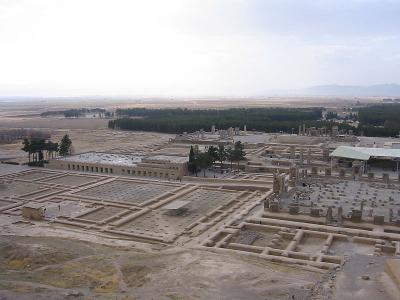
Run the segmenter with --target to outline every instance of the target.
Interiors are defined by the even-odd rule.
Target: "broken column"
[[[215,125],[212,125],[211,129],[211,133],[214,134],[215,134],[216,129],[215,131]]]
[[[279,202],[277,201],[270,201],[269,204],[269,211],[272,212],[279,212]]]
[[[300,150],[300,162],[299,160],[300,165],[303,165],[303,159],[304,159],[303,155],[303,151],[304,151],[302,147]]]
[[[383,173],[382,176],[383,182],[387,184],[389,183],[389,174],[387,173]]]
[[[341,226],[343,222],[343,208],[340,206],[339,205],[337,212],[337,222],[339,226]]]
[[[297,215],[299,212],[299,205],[295,204],[291,204],[289,207],[289,214],[293,215]]]
[[[279,194],[281,189],[280,184],[281,182],[280,181],[279,174],[275,173],[274,172],[273,181],[273,193],[278,194]]]
[[[327,210],[326,217],[326,224],[331,224],[332,220],[332,208],[330,205]]]
[[[329,148],[325,147],[322,148],[322,152],[323,160],[325,161],[329,161]]]
[[[325,168],[325,176],[331,176],[331,168]]]
[[[296,147],[294,146],[290,146],[290,157],[291,159],[295,159],[295,155]]]
[[[318,168],[314,166],[311,168],[311,171],[312,175],[318,175]]]
[[[360,209],[362,213],[363,212],[364,204],[366,201],[367,200],[362,200],[360,205]]]

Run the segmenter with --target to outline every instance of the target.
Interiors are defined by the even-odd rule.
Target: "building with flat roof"
[[[364,173],[368,170],[369,167],[376,167],[385,169],[397,172],[399,172],[400,153],[400,149],[382,148],[356,147],[346,146],[338,146],[330,155],[331,158],[336,160],[335,164],[338,162],[353,162],[351,163],[359,162]]]
[[[94,152],[89,152],[80,154],[58,158],[50,160],[46,167],[56,169],[81,171],[129,176],[152,177],[171,179],[181,179],[187,172],[188,157],[165,155],[161,155],[145,156],[141,154],[121,154]]]

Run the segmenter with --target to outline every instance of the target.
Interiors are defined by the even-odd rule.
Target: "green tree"
[[[329,120],[327,119],[333,119],[337,118],[337,113],[335,112],[330,111],[326,113],[325,118],[325,119]]]
[[[31,141],[29,139],[25,138],[23,141],[23,148],[20,149],[23,150],[23,151],[28,153],[29,164],[31,161],[32,148]]]
[[[226,159],[228,159],[230,163],[230,168],[232,171],[232,167],[234,159],[234,148],[233,150],[231,146],[229,146],[226,150]]]
[[[203,169],[203,177],[205,177],[205,173],[206,169],[212,166],[212,159],[209,153],[207,152],[202,152],[197,155],[197,164],[202,171]]]
[[[59,153],[61,156],[65,156],[69,154],[71,149],[72,143],[71,139],[69,138],[68,134],[65,134],[62,139],[59,146]]]
[[[246,152],[244,150],[244,145],[240,142],[242,141],[238,141],[234,144],[233,155],[233,160],[237,162],[237,167],[239,170],[239,164],[241,160],[245,159]]]
[[[196,177],[197,175],[197,167],[196,158],[196,154],[194,150],[193,146],[191,146],[189,156],[188,169],[191,174],[196,173]]]
[[[46,150],[46,141],[43,139],[35,139],[31,140],[31,150],[34,154],[35,160],[37,162],[42,162],[44,159],[43,151]]]
[[[208,149],[208,151],[207,151],[212,161],[212,164],[214,164],[214,162],[218,160],[218,148],[214,146],[211,145]]]
[[[54,153],[57,153],[58,151],[59,146],[58,143],[55,143],[51,141],[48,141],[46,145],[46,149],[48,156],[48,158],[52,158],[54,157]]]
[[[222,174],[223,162],[226,160],[227,156],[227,155],[224,145],[219,145],[217,153],[217,160],[220,162],[220,166],[221,172]]]

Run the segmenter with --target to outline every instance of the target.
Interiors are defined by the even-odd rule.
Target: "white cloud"
[[[386,70],[388,79],[399,74],[398,61],[385,59],[388,55],[395,58],[399,51],[399,38],[393,34],[368,36],[368,30],[357,37],[358,28],[350,37],[342,33],[341,25],[336,28],[334,15],[328,15],[329,24],[320,24],[311,20],[293,19],[288,1],[190,0],[32,0],[0,0],[0,95],[7,88],[8,93],[21,94],[78,94],[191,95],[247,95],[277,88],[295,88],[309,85],[336,82],[346,79],[349,84],[370,84],[378,78],[377,74],[367,74],[375,67]],[[304,0],[307,15],[313,15],[327,7],[330,1],[319,1],[315,7],[310,1]],[[315,29],[319,26],[330,30],[326,35]],[[335,4],[333,8],[343,10],[345,4]],[[381,81],[385,80],[385,74],[381,75]],[[375,60],[370,67],[371,57]],[[268,10],[258,9],[268,6]],[[337,22],[344,21],[338,17]]]

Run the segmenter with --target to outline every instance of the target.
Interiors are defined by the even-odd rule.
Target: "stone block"
[[[270,202],[269,207],[269,211],[272,212],[279,212],[279,206],[278,202]]]
[[[357,209],[353,209],[351,213],[351,216],[350,221],[355,222],[362,222],[362,211]]]
[[[310,216],[313,217],[320,217],[320,209],[318,208],[311,208],[310,212]]]
[[[289,214],[293,215],[297,215],[299,212],[299,206],[297,205],[290,205],[289,210]]]
[[[384,216],[382,215],[375,215],[374,218],[374,224],[379,225],[383,225],[384,223]]]

